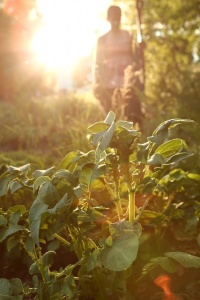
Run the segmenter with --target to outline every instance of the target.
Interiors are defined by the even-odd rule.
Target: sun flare
[[[102,1],[88,0],[84,1],[80,0],[69,1],[63,0],[58,0],[55,4],[55,0],[37,0],[38,8],[43,17],[43,25],[36,34],[33,40],[32,47],[38,58],[46,67],[56,69],[66,67],[71,70],[74,67],[78,60],[91,54],[94,48],[96,39],[98,34],[106,30],[108,25],[102,17],[102,15],[106,10],[111,1],[107,0]]]

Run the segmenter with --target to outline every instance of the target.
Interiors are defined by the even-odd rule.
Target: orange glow
[[[177,298],[172,292],[171,294],[170,287],[170,282],[171,280],[169,276],[165,275],[160,275],[162,276],[157,277],[154,281],[155,284],[162,289],[163,289],[165,295],[164,296],[163,300],[177,300]]]
[[[47,67],[55,69],[63,68],[64,67],[70,69],[74,67],[78,60],[91,54],[95,44],[98,32],[101,31],[107,22],[103,19],[104,23],[99,17],[99,13],[104,13],[111,2],[110,0],[85,0],[87,1],[77,0],[71,1],[61,0],[57,1],[53,0],[37,0],[38,8],[43,17],[43,26],[36,34],[32,44],[33,50],[37,55],[39,60]]]

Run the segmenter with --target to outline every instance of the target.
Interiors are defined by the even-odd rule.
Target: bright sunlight
[[[62,68],[73,69],[78,60],[91,54],[94,47],[97,36],[108,29],[108,25],[105,19],[105,12],[112,1],[106,0],[97,1],[93,0],[76,0],[72,1],[60,0],[57,1],[53,0],[37,0],[38,4],[38,8],[43,17],[43,26],[37,33],[33,41],[33,49],[39,59],[47,68],[56,69]]]

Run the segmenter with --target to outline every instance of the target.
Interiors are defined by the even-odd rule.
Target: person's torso
[[[129,31],[121,30],[116,33],[111,32],[111,31],[106,34],[104,44],[105,42],[104,53],[104,58],[103,62],[104,68],[104,80],[106,85],[110,88],[120,87],[123,85],[124,73],[125,68],[132,63],[131,38],[128,32]]]

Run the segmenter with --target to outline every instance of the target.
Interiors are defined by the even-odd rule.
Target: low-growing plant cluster
[[[70,151],[61,162],[59,169],[53,168],[32,171],[30,163],[19,167],[3,164],[0,168],[0,195],[1,199],[0,222],[0,238],[2,275],[0,281],[0,299],[86,299],[142,299],[199,299],[200,238],[199,229],[200,206],[199,202],[200,190],[200,175],[191,171],[197,157],[189,151],[185,141],[179,138],[170,138],[169,132],[176,126],[194,122],[190,120],[180,119],[171,119],[160,124],[145,142],[141,142],[141,133],[133,127],[133,123],[126,121],[116,121],[114,112],[110,112],[104,121],[95,123],[88,127],[89,140],[93,146],[89,152]]]

